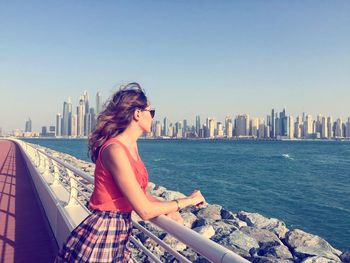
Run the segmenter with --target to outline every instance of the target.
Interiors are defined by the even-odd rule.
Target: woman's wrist
[[[177,211],[176,209],[177,212],[180,211],[181,207],[180,205],[180,201],[177,199],[173,200],[176,202],[177,206]]]

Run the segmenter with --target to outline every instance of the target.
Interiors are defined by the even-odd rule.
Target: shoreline
[[[298,138],[288,139],[282,138],[284,139],[270,138],[164,138],[160,137],[154,138],[141,137],[140,140],[148,141],[147,140],[155,141],[159,140],[160,141],[248,141],[252,142],[261,141],[278,142],[282,141],[289,142],[304,142],[302,141],[311,142],[350,142],[350,138],[343,138],[321,139],[306,139]],[[89,138],[85,136],[86,137],[15,137],[13,138],[24,140],[38,139],[39,140],[43,139],[46,140],[86,140]],[[2,137],[5,139],[7,137]]]
[[[201,234],[230,249],[236,253],[254,262],[345,262],[349,262],[350,258],[350,252],[342,252],[334,248],[326,241],[318,236],[310,234],[298,229],[288,229],[284,222],[275,218],[267,218],[260,214],[241,211],[236,213],[227,210],[221,206],[216,204],[209,204],[205,207],[200,209],[192,208],[183,209],[181,213],[184,219],[186,226]],[[94,164],[78,159],[76,157],[63,153],[38,145],[36,146],[51,154],[70,163],[76,167],[84,171],[93,175],[94,168]],[[148,186],[148,191],[159,198],[166,200],[170,200],[183,197],[182,193],[169,190],[162,186],[150,182]],[[165,233],[158,230],[156,233],[160,237],[167,239],[182,253],[189,256],[194,263],[201,258],[196,253],[190,250],[169,237]],[[157,249],[147,239],[142,242],[151,249]],[[140,255],[134,250],[141,262],[145,259],[145,255]],[[301,240],[305,243],[310,242],[314,245],[306,246],[302,245]],[[142,233],[133,233],[142,240]],[[154,229],[149,223],[145,222],[145,226]],[[160,253],[160,257],[165,257],[165,255]],[[343,261],[339,260],[342,256]]]

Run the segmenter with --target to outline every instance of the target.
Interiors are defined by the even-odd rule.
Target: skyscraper
[[[337,138],[341,138],[343,137],[342,126],[342,122],[341,118],[338,118],[336,122],[335,131],[335,137]]]
[[[159,121],[156,121],[155,128],[155,137],[160,137],[161,135],[161,125]]]
[[[326,139],[324,138],[328,138],[328,125],[327,118],[323,116],[321,120],[321,138]]]
[[[247,136],[249,132],[249,116],[248,114],[244,114],[242,115],[238,115],[236,118],[235,122],[236,136],[238,137],[243,136]]]
[[[85,106],[84,99],[82,98],[80,98],[79,105],[77,107],[77,136],[84,136],[84,126]]]
[[[328,138],[332,138],[334,136],[333,131],[333,120],[331,116],[327,118],[327,134]]]
[[[249,135],[250,135],[256,138],[258,137],[259,120],[259,119],[260,118],[251,118],[250,123],[250,131]]]
[[[61,136],[61,130],[62,118],[60,113],[57,113],[56,118],[56,132],[55,136]]]
[[[295,138],[294,137],[294,118],[291,116],[290,116],[286,119],[288,119],[287,131],[287,135],[289,139]]]
[[[100,92],[97,92],[96,97],[96,115],[98,115],[102,110],[102,96]]]
[[[274,109],[272,109],[271,114],[271,138],[275,138],[276,137],[275,128],[275,113]]]
[[[199,136],[201,127],[200,118],[200,117],[198,114],[196,117],[196,132],[197,136]]]
[[[312,116],[308,114],[305,116],[304,127],[304,137],[306,138],[310,136],[313,132],[313,125]]]
[[[71,135],[72,137],[76,137],[78,134],[77,125],[78,127],[77,122],[77,114],[73,113],[72,112],[71,121]]]
[[[346,124],[346,137],[349,138],[350,138],[350,117],[349,117]]]
[[[32,122],[30,118],[29,117],[25,124],[25,132],[32,132]]]
[[[69,103],[65,102],[63,104],[63,108],[62,125],[62,136],[68,136],[69,134],[68,135],[69,118],[69,111],[68,104]]]
[[[225,120],[225,124],[226,136],[227,138],[231,138],[233,134],[233,129],[232,118],[230,116],[226,116]]]
[[[169,136],[169,121],[167,117],[166,116],[163,120],[163,135],[165,136]]]

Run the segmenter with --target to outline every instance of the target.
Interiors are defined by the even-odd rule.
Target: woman
[[[193,205],[197,205],[205,201],[203,197],[199,191],[194,191],[190,196],[172,201],[160,201],[146,191],[148,180],[147,171],[138,153],[137,140],[142,134],[150,132],[155,111],[151,109],[148,100],[138,83],[131,83],[115,93],[103,112],[98,116],[96,128],[89,138],[89,150],[92,161],[96,164],[95,173],[94,190],[89,202],[89,206],[92,212],[71,234],[57,257],[55,262],[132,262],[131,255],[127,245],[132,228],[131,219],[131,211],[134,210],[144,221],[163,214],[166,214],[180,223],[182,219],[178,211],[182,208]]]

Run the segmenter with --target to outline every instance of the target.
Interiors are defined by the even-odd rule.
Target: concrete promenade
[[[48,222],[33,184],[32,180],[18,146],[14,142],[0,139],[0,263],[23,262],[53,262],[58,250],[57,244]]]

